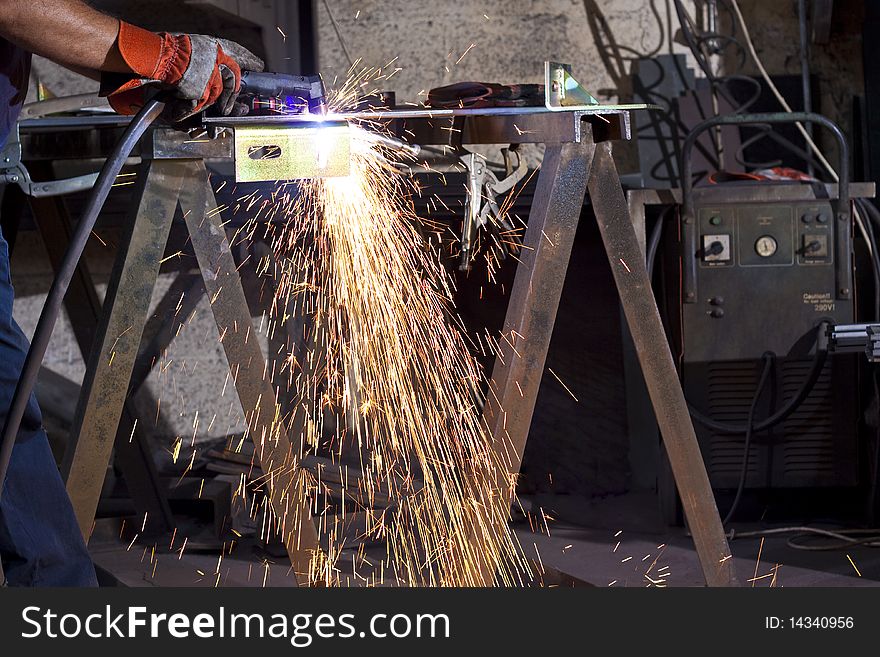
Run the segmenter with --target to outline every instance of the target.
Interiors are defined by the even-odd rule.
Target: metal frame
[[[176,159],[146,161],[139,173],[134,215],[129,221],[106,296],[103,313],[84,380],[69,451],[63,469],[74,508],[84,537],[90,533],[121,411],[126,398],[170,228],[179,205],[183,214],[220,336],[256,451],[265,471],[275,473],[269,485],[269,497],[279,521],[298,582],[303,583],[318,549],[317,534],[304,500],[295,497],[291,483],[302,446],[292,445],[279,421],[273,388],[264,378],[265,364],[226,234],[215,211],[216,205],[203,160]]]
[[[548,144],[539,177],[524,243],[522,263],[518,266],[490,388],[484,419],[492,432],[495,449],[509,466],[508,472],[518,472],[524,451],[585,192],[589,189],[590,197],[630,331],[681,495],[706,582],[711,586],[727,586],[737,584],[730,552],[666,337],[649,283],[645,263],[612,156],[610,141],[594,142],[587,125],[580,142]]]

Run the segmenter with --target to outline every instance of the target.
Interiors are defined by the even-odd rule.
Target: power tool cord
[[[54,328],[61,311],[64,298],[94,226],[112,187],[131,152],[146,131],[159,117],[165,106],[161,100],[154,98],[146,103],[132,120],[114,150],[104,164],[90,196],[81,220],[78,224],[62,263],[51,287],[44,305],[13,396],[6,416],[0,441],[0,502],[11,457],[25,409],[32,393]],[[0,583],[5,584],[5,578],[0,561]]]

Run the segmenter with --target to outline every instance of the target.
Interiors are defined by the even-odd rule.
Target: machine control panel
[[[837,298],[835,271],[835,224],[831,202],[817,199],[804,201],[706,205],[697,205],[697,253],[683,255],[696,259],[697,302],[682,305],[685,361],[695,362],[759,358],[767,350],[784,355],[824,316],[844,323],[852,321],[852,301]]]
[[[703,252],[702,257],[705,262],[726,262],[731,260],[730,238],[730,234],[710,234],[702,236]]]
[[[830,220],[832,212],[829,204],[799,205],[769,204],[732,207],[701,208],[699,212],[700,252],[696,254],[702,266],[779,266],[833,264],[833,225]]]

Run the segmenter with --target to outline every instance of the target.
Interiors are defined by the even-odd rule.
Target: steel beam
[[[585,193],[595,146],[590,139],[579,142],[548,144],[539,174],[521,254],[512,289],[483,417],[492,437],[494,449],[507,466],[506,472],[519,473],[543,373]]]
[[[644,257],[632,222],[613,158],[610,141],[597,145],[589,182],[590,197],[623,308],[653,406],[706,581],[709,586],[726,586],[737,585],[731,555],[673,359],[647,274]]]
[[[306,497],[300,494],[294,480],[303,452],[302,435],[289,437],[284,427],[261,347],[248,307],[237,269],[203,162],[191,161],[185,165],[188,183],[181,193],[180,202],[222,343],[257,454],[267,479],[268,491],[273,510],[281,524],[281,535],[291,560],[298,583],[307,584],[311,563],[321,557],[317,531],[312,519]]]

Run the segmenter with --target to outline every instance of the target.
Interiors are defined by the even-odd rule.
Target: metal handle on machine
[[[775,113],[739,114],[713,117],[695,126],[685,139],[682,150],[682,237],[686,255],[682,275],[683,299],[684,303],[695,303],[697,299],[696,278],[697,228],[693,202],[693,172],[692,151],[700,134],[714,127],[725,125],[738,125],[804,123],[820,124],[832,132],[840,145],[839,179],[839,192],[836,213],[835,276],[838,299],[850,299],[852,292],[852,274],[850,245],[851,219],[849,160],[849,151],[845,136],[837,125],[825,116],[813,113],[800,112],[796,113]]]

